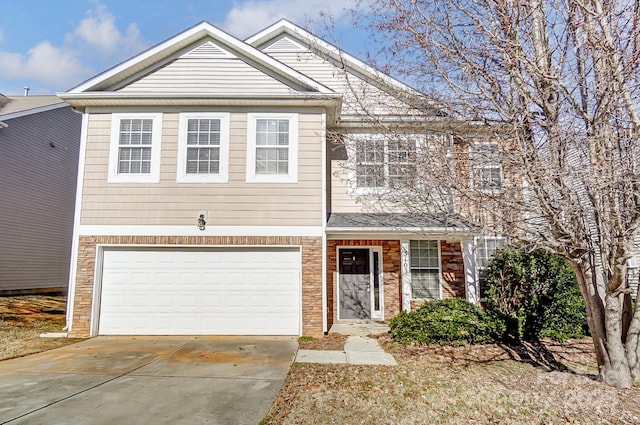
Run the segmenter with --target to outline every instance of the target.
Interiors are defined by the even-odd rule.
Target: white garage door
[[[253,249],[231,250],[104,250],[103,271],[98,333],[104,335],[297,335],[300,331],[300,254],[298,250]]]

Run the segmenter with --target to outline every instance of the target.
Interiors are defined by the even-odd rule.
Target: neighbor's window
[[[410,240],[410,263],[412,299],[423,299],[430,300],[441,298],[440,269],[439,241],[435,240]]]
[[[298,129],[298,119],[297,114],[248,114],[249,124],[247,150],[247,182],[282,182],[289,183],[297,181]]]
[[[386,137],[379,135],[353,136],[355,155],[355,182],[357,188],[382,188],[407,186],[415,174],[415,157],[417,149],[417,137]]]
[[[228,182],[228,177],[229,127],[229,113],[192,114],[186,113],[180,115],[180,129],[178,159],[178,182]]]
[[[159,168],[162,114],[112,114],[111,139],[108,182],[159,182]]]
[[[470,160],[472,164],[472,177],[473,187],[485,191],[500,191],[503,187],[503,180],[502,167],[500,161],[499,147],[498,143],[492,142],[479,142],[471,144]]]
[[[478,279],[478,285],[480,292],[480,299],[482,300],[486,299],[487,284],[486,275],[486,269],[492,256],[502,247],[507,244],[506,238],[498,237],[487,237],[485,238],[479,238],[476,240],[475,253],[475,260]]]

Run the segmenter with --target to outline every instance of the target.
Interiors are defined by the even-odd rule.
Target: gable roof
[[[150,70],[158,68],[168,62],[184,49],[201,41],[211,39],[222,46],[240,53],[264,69],[277,75],[303,88],[306,92],[327,93],[333,93],[330,89],[274,59],[252,46],[232,36],[207,22],[203,21],[187,30],[131,58],[61,94],[66,97],[72,95],[90,92],[109,91],[118,84]]]
[[[0,122],[24,116],[70,106],[63,101],[58,97],[54,95],[36,96],[6,96],[0,95]]]
[[[433,115],[442,116],[443,113],[436,103],[428,99],[423,93],[392,77],[382,72],[344,51],[285,19],[282,19],[272,25],[246,39],[245,42],[259,49],[273,50],[287,49],[294,52],[297,40],[312,49],[318,51],[323,55],[342,65],[346,71],[387,88],[397,98],[408,97],[414,99],[419,99],[422,104],[432,110]],[[286,34],[290,37],[281,37]]]

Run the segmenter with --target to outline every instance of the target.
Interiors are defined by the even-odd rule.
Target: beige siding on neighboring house
[[[298,183],[246,183],[247,111],[231,111],[229,183],[176,183],[179,113],[163,113],[163,129],[160,174],[160,182],[155,184],[139,183],[107,183],[111,114],[90,114],[82,206],[81,225],[129,225],[138,224],[161,225],[195,225],[199,212],[208,211],[208,225],[215,226],[267,225],[288,226],[317,226],[322,224],[322,116],[320,112],[299,113]]]
[[[293,90],[286,85],[237,58],[179,58],[167,65],[119,89],[123,92],[168,92],[177,93],[181,92],[206,93],[248,93],[252,94],[267,93],[289,93]]]
[[[388,94],[371,84],[352,74],[346,74],[344,70],[311,52],[268,52],[269,55],[339,93],[345,93],[342,113],[348,115],[356,113],[375,113],[390,114],[408,113],[407,105],[401,102],[395,97]]]

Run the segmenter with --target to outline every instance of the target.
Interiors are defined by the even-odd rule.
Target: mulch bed
[[[305,339],[307,338],[301,338],[298,343],[299,345],[299,349],[310,350],[319,350],[340,351],[344,351],[344,345],[346,338],[343,334],[331,333],[323,337],[319,338]]]

